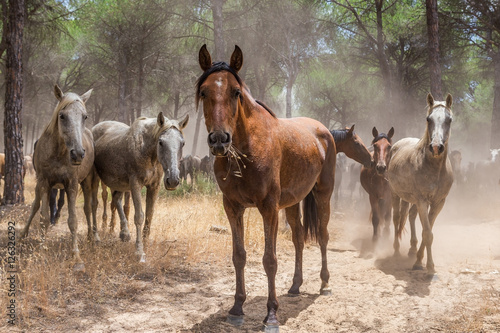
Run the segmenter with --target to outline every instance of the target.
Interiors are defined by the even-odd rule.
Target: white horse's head
[[[452,96],[448,94],[445,101],[435,101],[432,95],[429,93],[427,97],[428,108],[427,119],[427,131],[430,143],[429,148],[433,156],[438,157],[444,152],[447,145],[450,134],[451,123],[453,118],[453,114],[451,109],[452,103]]]

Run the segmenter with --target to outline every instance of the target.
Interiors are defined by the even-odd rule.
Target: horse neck
[[[248,150],[251,145],[252,137],[258,137],[258,135],[253,135],[257,131],[269,131],[266,125],[268,120],[273,117],[261,106],[252,99],[245,98],[238,113],[238,117],[236,121],[235,131],[233,133],[233,144],[244,153],[249,153]]]

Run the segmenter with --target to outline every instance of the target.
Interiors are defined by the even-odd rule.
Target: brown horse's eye
[[[202,98],[205,98],[205,94],[202,90],[199,95],[201,99]]]
[[[235,98],[239,98],[241,96],[241,92],[238,88],[235,92]]]

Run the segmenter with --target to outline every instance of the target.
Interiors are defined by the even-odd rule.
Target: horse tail
[[[319,233],[320,225],[318,215],[317,204],[316,199],[313,190],[303,199],[303,206],[304,220],[305,238],[307,241],[308,235],[312,241],[317,240]]]

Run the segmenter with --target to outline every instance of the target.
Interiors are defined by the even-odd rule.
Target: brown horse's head
[[[227,154],[232,142],[232,137],[234,130],[237,125],[238,113],[240,109],[244,92],[244,84],[238,75],[243,63],[243,56],[240,48],[236,46],[231,58],[229,65],[223,62],[212,63],[211,56],[204,44],[199,52],[199,63],[201,68],[204,72],[198,80],[197,84],[196,105],[201,101],[205,118],[205,122],[208,133],[208,143],[211,153],[216,156],[223,156]]]
[[[383,133],[379,133],[375,126],[372,128],[372,134],[374,138],[372,142],[373,148],[374,149],[373,156],[374,161],[373,161],[377,174],[384,175],[387,169],[391,156],[390,152],[392,145],[392,138],[394,134],[394,129],[392,126],[387,134]]]
[[[59,102],[55,109],[50,123],[47,128],[49,132],[53,133],[57,132],[59,136],[63,141],[68,151],[71,164],[76,165],[80,165],[85,155],[85,150],[83,147],[82,139],[85,128],[85,122],[87,115],[85,104],[91,94],[92,89],[80,96],[73,93],[68,93],[64,94],[57,84],[54,88],[55,95]]]
[[[432,95],[429,93],[427,97],[428,110],[427,115],[427,133],[429,142],[429,148],[433,156],[436,157],[440,156],[445,150],[447,146],[450,133],[451,124],[453,117],[451,109],[452,103],[452,96],[448,94],[445,101],[435,101]]]

